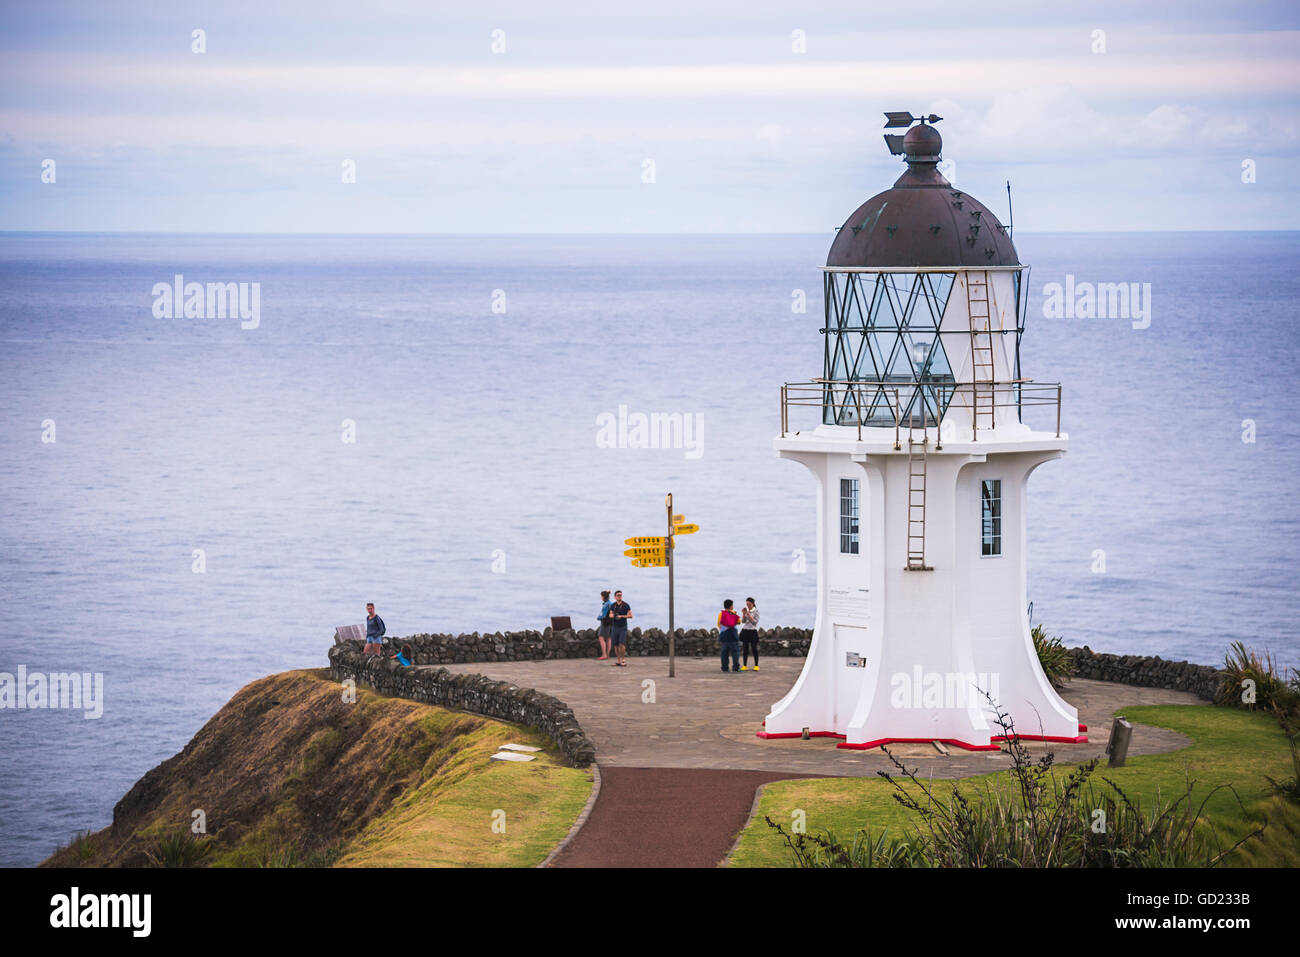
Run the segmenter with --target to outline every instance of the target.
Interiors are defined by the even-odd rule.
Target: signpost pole
[[[675,677],[675,635],[674,606],[674,542],[673,538],[674,530],[672,495],[670,491],[666,498],[668,531],[666,552],[668,572],[668,626],[669,678]]]

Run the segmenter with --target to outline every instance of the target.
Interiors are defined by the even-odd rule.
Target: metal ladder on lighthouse
[[[907,559],[906,570],[934,570],[925,564],[925,539],[926,493],[928,440],[924,414],[919,417],[910,417],[908,423],[908,472],[909,476],[907,526]],[[919,426],[920,440],[915,438]]]
[[[971,344],[972,368],[972,397],[973,435],[982,427],[992,429],[995,425],[995,374],[991,324],[991,313],[989,289],[989,275],[987,271],[971,272],[965,274]]]

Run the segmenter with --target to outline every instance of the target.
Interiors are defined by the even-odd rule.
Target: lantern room
[[[891,188],[872,197],[856,209],[839,229],[823,269],[825,306],[823,388],[823,422],[833,425],[895,426],[898,421],[937,426],[952,407],[963,410],[962,424],[972,429],[994,427],[998,408],[1018,419],[1022,396],[1020,347],[1025,311],[1021,265],[1009,232],[987,206],[956,188],[938,171],[943,139],[932,124],[942,118],[930,115],[902,136],[885,136],[892,151],[903,154],[907,168]]]

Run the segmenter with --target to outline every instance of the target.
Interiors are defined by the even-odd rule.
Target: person
[[[367,603],[366,640],[363,650],[364,654],[382,654],[382,639],[386,632],[386,627],[382,619],[376,613],[374,603]]]
[[[743,662],[740,670],[747,670],[751,650],[753,655],[753,671],[759,671],[758,636],[759,614],[754,597],[747,597],[746,605],[741,611],[741,621],[739,636],[743,651]]]
[[[410,644],[404,644],[399,652],[392,656],[395,661],[405,667],[410,667],[413,663],[413,653]]]
[[[600,623],[598,631],[598,639],[600,654],[597,660],[607,660],[611,645],[611,635],[612,623],[608,615],[613,603],[610,599],[610,590],[601,590],[602,604],[600,614],[597,619]]]
[[[740,648],[736,627],[741,618],[733,610],[734,601],[727,599],[723,603],[723,607],[718,616],[717,624],[721,649],[721,668],[722,672],[728,672],[728,659],[730,659],[733,671],[738,672],[740,668]]]
[[[634,617],[629,606],[623,599],[622,591],[614,591],[614,602],[609,611],[611,622],[611,639],[613,643],[613,649],[618,659],[613,666],[626,668],[627,621]]]

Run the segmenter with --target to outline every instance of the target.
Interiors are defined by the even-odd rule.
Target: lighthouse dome
[[[1020,265],[1016,250],[1002,223],[984,204],[955,188],[938,170],[943,138],[933,126],[923,123],[908,130],[901,142],[907,168],[891,188],[870,198],[850,215],[836,235],[827,259],[827,266],[871,268],[942,267],[971,268]]]

